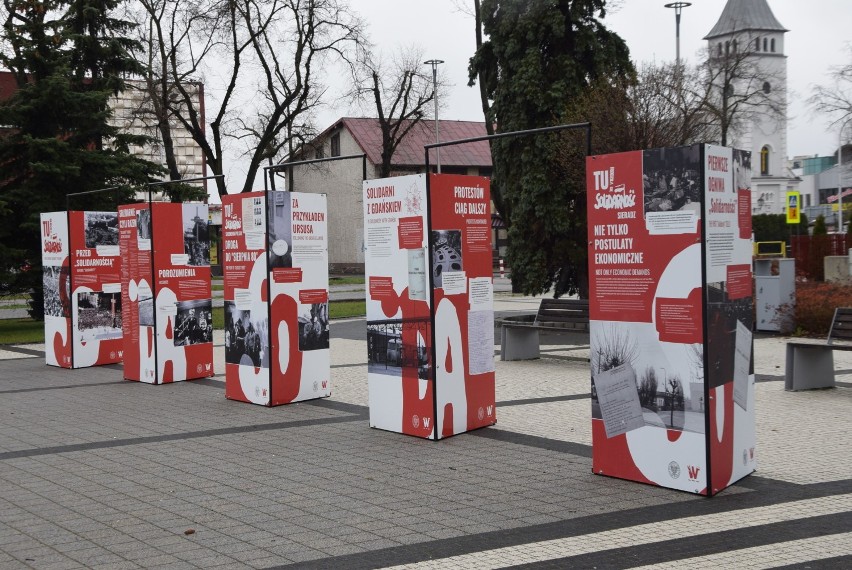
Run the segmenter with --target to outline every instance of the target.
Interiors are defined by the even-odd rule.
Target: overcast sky
[[[828,84],[830,67],[851,63],[848,47],[852,42],[852,0],[769,0],[769,4],[779,22],[789,30],[785,38],[788,69],[789,112],[788,135],[788,155],[827,155],[836,151],[838,139],[837,127],[828,127],[828,117],[812,115],[806,102],[814,84]],[[365,20],[371,41],[381,53],[389,55],[405,46],[417,45],[424,49],[425,59],[440,59],[446,62],[440,67],[451,85],[442,105],[441,119],[483,121],[477,87],[467,87],[467,64],[475,48],[473,16],[461,9],[471,5],[471,0],[350,0],[350,5]],[[603,22],[625,40],[635,63],[673,61],[675,57],[675,19],[673,10],[663,7],[670,0],[618,0]],[[694,64],[706,43],[703,39],[718,19],[727,0],[692,0],[692,6],[684,8],[681,23],[681,56]],[[341,103],[325,108],[318,117],[316,128],[322,131],[340,117],[357,115],[362,113]],[[244,170],[239,160],[229,163],[226,172],[232,187],[241,186]],[[256,181],[256,187],[263,185],[261,175]],[[331,84],[332,90],[344,88]],[[846,140],[852,138],[848,128]]]
[[[852,41],[852,0],[769,0],[769,4],[780,23],[790,30],[786,35],[786,54],[788,58],[788,86],[791,104],[789,114],[788,155],[827,155],[837,149],[837,130],[828,131],[826,118],[811,115],[805,102],[814,84],[828,82],[829,67],[849,62],[849,52],[843,48]],[[477,88],[467,87],[467,62],[475,47],[473,19],[456,7],[471,5],[470,0],[351,0],[351,5],[366,20],[373,43],[388,53],[401,46],[415,44],[423,45],[427,57],[445,60],[443,69],[452,85],[441,115],[442,119],[483,121]],[[603,22],[625,39],[635,62],[667,62],[675,59],[675,18],[673,10],[663,7],[669,0],[621,0]],[[726,0],[692,0],[692,6],[684,8],[681,23],[681,56],[695,63],[698,52],[707,44],[702,40],[721,15]],[[336,119],[355,111],[341,106],[322,113],[318,127],[325,128]]]

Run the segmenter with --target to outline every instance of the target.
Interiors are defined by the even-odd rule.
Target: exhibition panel
[[[208,206],[202,203],[149,202],[119,206],[119,218],[121,255],[124,262],[122,270],[122,304],[125,308],[124,331],[124,379],[158,384],[213,376],[213,333],[208,218]]]
[[[637,151],[587,158],[590,306],[590,350],[592,383],[593,471],[598,473],[708,495],[714,494],[755,470],[752,276],[751,264],[750,153],[700,143],[685,147]]]
[[[487,178],[456,175],[411,175],[364,182],[365,238],[365,269],[367,284],[368,384],[371,426],[425,438],[438,439],[496,423],[493,348],[493,293],[490,218],[490,188]]]
[[[226,398],[270,406],[329,396],[331,392],[329,340],[327,206],[325,194],[281,192],[272,191],[245,193],[223,197],[223,245],[226,384]]]
[[[45,326],[45,351],[47,364],[68,368],[79,368],[120,362],[122,358],[122,313],[120,272],[122,266],[118,242],[119,234],[117,213],[106,211],[64,211],[41,214],[41,233]]]

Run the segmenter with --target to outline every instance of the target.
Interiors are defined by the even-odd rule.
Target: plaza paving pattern
[[[0,346],[0,568],[498,568],[512,566],[526,568],[852,568],[852,354],[837,353],[840,387],[831,390],[791,393],[783,391],[784,338],[763,336],[756,339],[758,472],[711,499],[591,474],[588,336],[558,337],[544,347],[541,361],[497,362],[497,425],[435,443],[368,428],[365,324],[362,318],[332,323],[332,398],[270,409],[225,400],[221,336],[217,335],[215,378],[154,387],[123,381],[120,365],[70,371],[44,366],[42,346]],[[497,295],[496,309],[535,311],[537,300]]]

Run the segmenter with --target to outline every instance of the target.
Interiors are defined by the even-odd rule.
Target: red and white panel
[[[71,303],[68,224],[67,212],[41,213],[41,236],[44,299],[45,352],[46,364],[68,368],[72,368],[71,313]]]
[[[266,194],[268,202],[267,233],[272,324],[271,336],[272,354],[272,405],[282,404],[330,396],[331,392],[330,369],[330,333],[328,275],[328,228],[326,195],[311,193],[270,192]]]
[[[74,363],[75,368],[121,362],[123,349],[122,328],[121,259],[119,252],[119,232],[118,213],[106,211],[72,211],[68,213],[71,250],[71,282],[73,287],[71,316]]]
[[[752,332],[753,328],[751,213],[750,204],[751,155],[747,152],[707,144],[704,169],[707,200],[705,204],[706,227],[707,333],[707,382],[709,391],[711,479],[712,493],[718,492],[756,469],[753,352]]]
[[[590,293],[593,442],[593,471],[597,473],[699,493],[707,493],[702,311],[700,150],[699,146],[589,157],[587,167]]]
[[[427,438],[435,436],[435,402],[431,377],[431,334],[432,320],[428,273],[432,264],[428,258],[426,175],[413,175],[365,181],[363,185],[367,330],[368,342],[368,386],[371,427]]]
[[[435,385],[438,439],[496,423],[495,397],[493,283],[490,196],[490,181],[482,176],[430,175],[431,224],[430,232],[432,284],[434,288],[435,366]]]
[[[212,302],[210,289],[209,242],[206,204],[153,203],[153,204],[123,206],[119,208],[120,244],[126,267],[122,274],[122,290],[128,315],[125,321],[125,378],[151,383],[162,383],[213,376]]]
[[[226,398],[268,406],[270,399],[269,309],[267,299],[266,217],[266,197],[262,191],[223,196],[223,234],[224,313],[226,378]]]

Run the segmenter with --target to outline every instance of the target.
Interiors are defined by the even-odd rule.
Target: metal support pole
[[[434,103],[435,125],[436,145],[440,144],[439,127],[438,104],[437,79],[437,66],[444,63],[444,60],[435,59],[424,61],[424,64],[432,66],[433,80],[433,95]],[[436,163],[437,173],[441,173],[440,149],[436,147]]]

